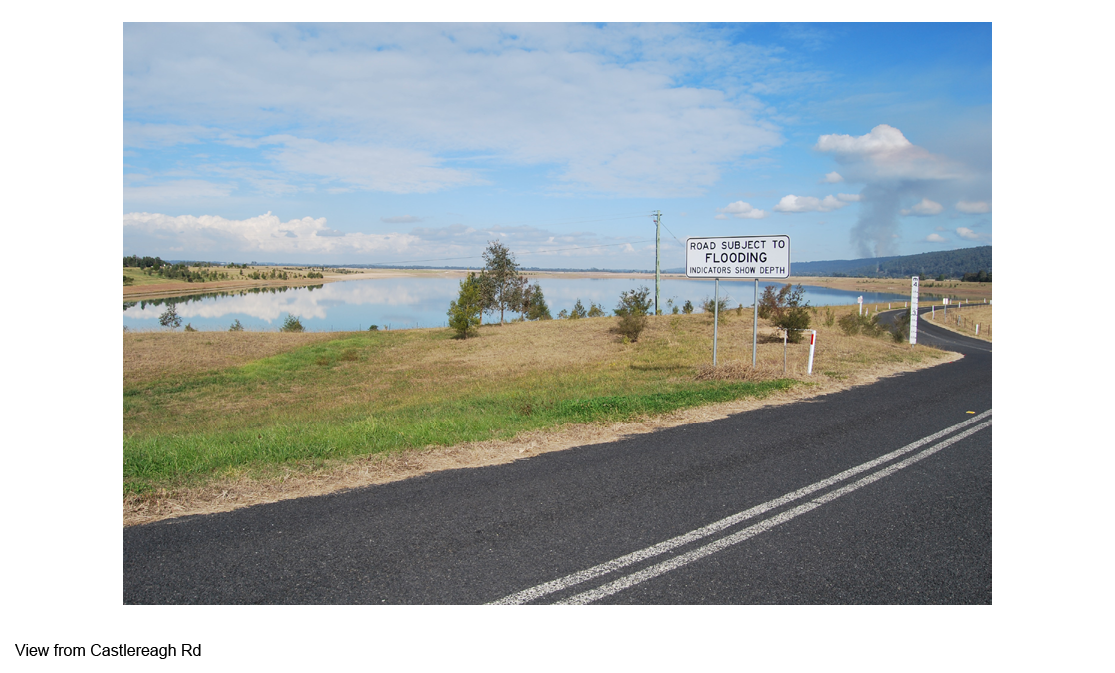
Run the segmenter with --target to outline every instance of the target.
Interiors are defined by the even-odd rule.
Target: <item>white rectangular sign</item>
[[[787,278],[790,274],[790,255],[789,236],[783,235],[766,236],[692,237],[686,239],[686,259],[685,276],[691,278]]]

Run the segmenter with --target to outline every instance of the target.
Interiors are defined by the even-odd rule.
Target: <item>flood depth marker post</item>
[[[916,345],[918,315],[917,311],[918,307],[919,281],[919,276],[912,277],[910,306],[909,341],[909,345]]]
[[[755,297],[752,352],[754,368],[757,360],[757,331],[758,285],[759,279],[770,278],[788,278],[790,274],[790,238],[785,235],[762,236],[690,237],[685,240],[686,256],[685,272],[687,278],[714,279],[716,290],[714,313],[714,367],[716,363],[718,309],[718,286],[720,278],[733,279],[755,279]]]

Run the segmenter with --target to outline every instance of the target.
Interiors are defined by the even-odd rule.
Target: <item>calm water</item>
[[[239,320],[246,330],[272,331],[278,329],[289,314],[297,315],[308,331],[340,331],[363,330],[375,323],[381,330],[447,326],[447,309],[459,292],[459,278],[428,278],[355,279],[306,288],[260,288],[232,293],[216,293],[124,303],[123,325],[129,329],[159,329],[158,318],[171,302],[184,323],[200,330],[227,330],[234,320]],[[602,306],[610,316],[621,292],[645,285],[653,290],[653,279],[586,279],[540,278],[539,282],[553,317],[563,309],[570,310],[579,297],[586,310],[593,302]],[[908,295],[846,291],[805,286],[805,299],[815,306],[854,304],[858,295],[863,293],[865,305],[907,302]],[[672,299],[679,307],[688,299],[697,308],[705,298],[714,296],[714,281],[673,279],[662,279],[660,308],[666,313],[671,312],[666,300]],[[720,281],[720,295],[729,297],[729,307],[753,305],[754,281]],[[781,287],[779,283],[760,283],[760,294],[766,285]],[[489,323],[494,317],[485,314],[484,321]]]

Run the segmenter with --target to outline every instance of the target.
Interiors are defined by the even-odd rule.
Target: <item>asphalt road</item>
[[[919,341],[964,353],[962,360],[811,400],[739,414],[723,420],[667,429],[615,442],[545,454],[506,465],[442,472],[380,486],[123,529],[125,604],[463,604],[492,603],[779,604],[991,604],[992,596],[991,346],[919,321]]]

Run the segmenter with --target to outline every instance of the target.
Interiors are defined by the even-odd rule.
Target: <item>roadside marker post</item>
[[[784,365],[783,374],[785,375],[787,371],[787,345],[788,329],[783,329],[784,360]]]
[[[863,315],[863,299],[862,295],[857,298],[858,310],[858,315]]]
[[[807,374],[812,376],[812,370],[813,366],[814,358],[816,335],[817,334],[816,330],[811,330],[809,356]]]
[[[911,283],[910,315],[909,330],[909,345],[916,345],[918,315],[917,311],[919,298],[919,276],[913,276]]]

